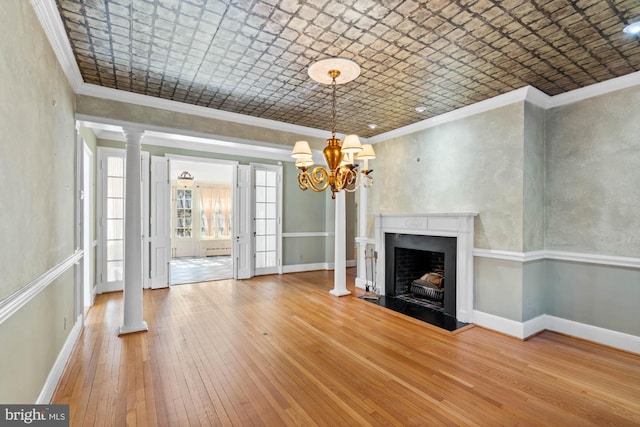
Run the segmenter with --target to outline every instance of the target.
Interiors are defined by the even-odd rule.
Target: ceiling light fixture
[[[178,176],[177,181],[178,185],[186,187],[189,187],[193,185],[193,182],[194,178],[188,171],[184,171]]]
[[[640,21],[638,21],[633,23],[626,26],[623,30],[623,32],[629,35],[636,36],[636,35],[640,35]]]
[[[343,190],[350,192],[357,190],[361,185],[372,186],[371,170],[368,170],[368,160],[376,157],[371,144],[362,145],[357,135],[353,134],[346,135],[343,143],[336,136],[336,86],[353,80],[360,75],[360,66],[353,61],[343,58],[327,58],[311,65],[308,71],[309,75],[315,82],[332,85],[332,114],[331,135],[323,152],[327,167],[317,166],[309,171],[313,164],[312,153],[307,141],[296,141],[291,155],[296,159],[296,166],[300,171],[298,178],[299,186],[301,190],[311,189],[316,192],[321,192],[330,187],[332,193],[332,198],[335,199],[335,194]],[[355,160],[364,160],[364,167],[359,174],[358,166],[354,164]]]
[[[419,106],[415,108],[415,111],[419,113],[423,113],[426,109],[427,108],[423,106]]]
[[[378,125],[374,123],[370,123],[369,125],[368,123],[368,127],[373,130],[377,128],[378,126]]]

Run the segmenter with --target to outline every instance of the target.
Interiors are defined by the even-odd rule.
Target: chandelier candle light
[[[194,178],[188,171],[184,171],[178,176],[177,181],[178,185],[186,187],[189,187],[193,185],[193,182]]]
[[[315,82],[332,85],[332,120],[331,135],[323,152],[327,167],[317,166],[310,171],[313,164],[312,153],[307,141],[296,141],[291,155],[296,159],[295,165],[300,171],[298,178],[299,186],[301,190],[311,189],[316,192],[321,192],[330,187],[332,193],[332,198],[336,199],[334,194],[343,190],[350,192],[357,190],[362,184],[366,187],[371,186],[373,181],[368,168],[368,159],[375,159],[375,153],[371,144],[361,144],[357,135],[353,134],[345,135],[344,143],[336,137],[336,86],[353,80],[360,75],[360,66],[353,61],[343,58],[328,58],[312,64],[309,68],[308,74]],[[358,166],[354,164],[355,160],[364,160],[364,166],[360,174],[358,171]]]

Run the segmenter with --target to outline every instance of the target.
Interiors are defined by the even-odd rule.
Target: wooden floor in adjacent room
[[[353,295],[336,298],[328,293],[332,286],[332,271],[256,277],[250,280],[209,282],[144,292],[144,316],[150,331],[117,337],[122,318],[122,293],[99,294],[85,321],[85,327],[51,403],[70,404],[71,426],[108,426],[143,425],[178,426],[321,425],[325,426],[538,425],[545,426],[640,425],[640,356],[552,333],[545,332],[525,342],[477,327],[451,334],[362,300]],[[349,271],[349,288],[353,291],[353,271]]]

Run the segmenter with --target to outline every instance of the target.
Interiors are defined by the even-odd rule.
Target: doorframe
[[[116,153],[123,156],[126,163],[126,148],[122,148],[97,146],[97,169],[95,174],[97,183],[96,213],[95,217],[97,226],[96,229],[98,243],[96,251],[95,265],[96,275],[96,293],[100,294],[106,292],[123,290],[123,283],[119,286],[113,286],[105,287],[105,279],[106,233],[104,212],[106,208],[105,204],[106,200],[106,189],[107,181],[104,173],[106,166],[104,163],[105,158],[111,153]],[[141,195],[142,199],[141,214],[141,220],[143,224],[142,230],[143,234],[143,288],[149,288],[149,247],[148,243],[149,235],[149,173],[150,155],[148,151],[141,151]]]
[[[170,174],[172,161],[181,161],[197,163],[206,163],[214,165],[223,165],[232,167],[231,177],[232,199],[233,201],[237,197],[235,183],[235,170],[240,161],[193,156],[165,153],[164,155],[169,161],[168,169]],[[171,220],[173,212],[171,212],[167,215],[168,225],[165,224],[170,231],[169,236],[170,234],[169,260],[172,260],[171,250],[172,246],[173,232],[171,228]],[[231,229],[232,251],[232,271],[236,272],[236,260],[233,247],[233,232]],[[232,216],[234,219],[233,224],[235,224],[236,220],[234,215],[236,215],[235,208],[235,203],[232,203]],[[171,283],[170,270],[169,272],[169,286],[171,286],[170,281]],[[171,176],[169,176],[169,185],[171,188]],[[170,209],[173,209],[173,205],[170,200]]]
[[[277,183],[276,198],[277,202],[276,213],[277,220],[276,227],[276,238],[277,274],[283,274],[283,254],[282,231],[283,193],[283,166],[279,164],[267,164],[255,162],[251,162],[251,204],[252,226],[251,235],[252,241],[253,255],[255,258],[255,231],[256,227],[255,214],[256,192],[255,177],[255,170],[259,168],[276,171]],[[253,264],[253,275],[255,275],[255,261]]]
[[[90,149],[85,140],[81,137],[83,148],[83,237],[82,239],[84,255],[83,268],[83,303],[85,309],[92,306],[95,298],[95,283],[91,281],[92,271],[95,271],[94,265],[93,236],[95,222],[94,215],[94,195],[93,188],[94,178],[93,153]]]

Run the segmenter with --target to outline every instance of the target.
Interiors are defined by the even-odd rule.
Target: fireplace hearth
[[[380,214],[375,216],[376,226],[376,234],[375,246],[378,253],[377,274],[378,288],[382,295],[378,304],[443,328],[451,331],[461,328],[472,321],[473,305],[473,257],[474,223],[475,213],[451,213],[435,214]],[[438,311],[437,302],[411,291],[411,285],[415,280],[434,272],[439,272],[444,276],[443,283],[442,307]],[[430,306],[426,310],[423,306]]]
[[[426,295],[415,295],[421,292],[412,292],[412,283],[429,273],[441,272],[444,277],[444,291],[442,297],[442,311],[449,316],[456,317],[456,258],[457,242],[455,237],[449,237],[393,233],[385,233],[385,240],[385,297],[397,297],[409,294],[415,297],[421,297]]]

